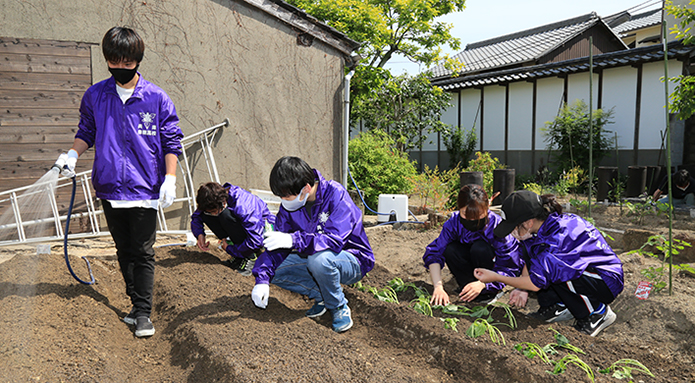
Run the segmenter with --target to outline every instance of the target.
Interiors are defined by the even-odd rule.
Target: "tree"
[[[474,129],[467,131],[463,127],[457,126],[444,132],[444,142],[449,156],[450,168],[454,168],[458,166],[465,168],[467,165],[470,158],[475,151],[475,147],[477,140],[477,136]]]
[[[676,113],[679,119],[685,120],[692,116],[695,112],[695,77],[680,75],[669,79],[677,85],[670,97],[671,101],[670,106],[670,112]],[[670,14],[680,20],[678,23],[671,28],[671,34],[675,34],[677,39],[682,39],[683,45],[689,45],[693,43],[695,38],[690,32],[692,23],[695,23],[695,10],[685,6],[676,6],[669,0],[664,8]],[[695,4],[695,0],[691,0],[690,5]]]
[[[357,119],[361,119],[369,127],[387,132],[395,140],[397,149],[403,151],[417,147],[423,143],[427,136],[422,133],[431,131],[443,132],[447,126],[440,120],[442,111],[449,103],[451,96],[438,87],[432,86],[423,73],[413,77],[406,75],[388,78],[382,85],[356,100],[353,116]]]
[[[553,151],[553,162],[559,171],[568,170],[578,166],[588,171],[589,165],[589,117],[588,106],[583,100],[578,100],[571,105],[564,105],[558,116],[552,121],[547,123],[543,130],[546,135],[545,140],[548,144],[548,148]],[[592,149],[593,157],[593,164],[598,164],[613,148],[613,142],[606,135],[605,125],[610,124],[612,119],[613,109],[608,110],[596,109],[593,113],[593,145]]]
[[[428,67],[437,64],[443,64],[454,71],[462,65],[442,52],[441,46],[447,45],[456,51],[460,46],[460,41],[449,33],[453,25],[437,21],[437,17],[464,9],[465,0],[287,0],[291,4],[298,7],[325,23],[344,33],[352,39],[363,43],[357,52],[361,57],[351,83],[351,110],[354,123],[360,119],[371,129],[380,129],[389,133],[396,141],[400,151],[419,146],[430,132],[441,132],[446,126],[439,121],[442,110],[449,106],[450,97],[440,88],[431,86],[425,75],[395,77],[383,67],[397,54]]]

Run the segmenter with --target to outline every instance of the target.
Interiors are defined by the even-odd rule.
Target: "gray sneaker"
[[[133,307],[130,312],[130,313],[126,315],[123,319],[124,322],[129,325],[136,325],[136,317],[135,308]]]
[[[239,273],[243,276],[248,276],[252,275],[252,271],[254,266],[257,259],[257,256],[254,255],[253,258],[244,258],[242,262],[238,268]]]
[[[155,331],[154,327],[149,317],[141,316],[136,318],[136,324],[135,337],[146,337],[154,335]]]

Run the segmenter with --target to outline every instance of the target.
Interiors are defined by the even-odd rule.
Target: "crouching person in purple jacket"
[[[101,200],[108,227],[116,246],[119,265],[125,282],[126,293],[131,299],[132,309],[123,320],[128,324],[136,326],[135,337],[151,336],[156,332],[150,319],[155,266],[153,245],[156,237],[157,210],[160,205],[165,208],[174,202],[177,158],[181,151],[180,141],[183,135],[178,125],[179,121],[173,102],[161,88],[145,80],[137,71],[144,54],[145,46],[140,36],[132,29],[114,26],[104,35],[102,49],[111,77],[89,87],[81,99],[79,128],[70,152],[61,155],[68,166],[63,175],[74,176],[74,167],[79,156],[93,145],[95,152],[92,173],[92,183],[97,195]]]
[[[220,239],[224,241],[224,249],[233,259],[222,263],[246,276],[250,276],[258,254],[262,253],[263,243],[263,235],[266,225],[273,225],[275,221],[275,216],[271,214],[265,202],[258,197],[239,187],[228,183],[221,185],[215,182],[209,182],[200,186],[196,195],[197,209],[191,216],[191,231],[197,239],[197,246],[200,250],[208,251],[210,245],[206,238],[204,223]]]
[[[334,181],[326,181],[319,172],[298,157],[283,157],[276,162],[270,174],[270,186],[273,193],[283,199],[276,220],[275,231],[265,233],[264,245],[267,251],[260,255],[253,270],[256,280],[252,293],[252,300],[256,306],[263,309],[267,307],[270,283],[313,299],[315,303],[306,313],[306,317],[319,317],[329,310],[332,315],[334,332],[344,332],[351,328],[353,323],[348,302],[343,292],[341,284],[349,285],[359,281],[374,267],[374,256],[363,226],[361,212],[342,185]]]
[[[502,237],[511,234],[521,242],[522,249],[526,254],[526,265],[520,277],[512,278],[484,269],[475,269],[476,278],[484,282],[500,281],[523,290],[536,291],[540,308],[533,316],[546,322],[553,322],[575,318],[574,328],[593,337],[615,321],[616,315],[608,306],[624,288],[622,263],[596,228],[580,217],[573,214],[562,214],[562,208],[552,195],[539,196],[531,191],[523,190],[511,194],[501,205],[506,219],[495,228],[495,235]]]
[[[517,240],[510,236],[503,238],[496,238],[492,231],[502,220],[498,215],[489,210],[489,199],[483,188],[478,185],[473,184],[464,186],[460,189],[457,199],[458,210],[445,222],[438,238],[428,245],[423,256],[424,265],[429,270],[434,288],[430,304],[439,305],[446,305],[450,303],[449,295],[444,289],[441,277],[441,271],[445,265],[448,266],[458,285],[457,293],[460,299],[465,302],[476,301],[484,302],[493,300],[505,285],[499,282],[483,283],[477,280],[474,275],[474,268],[488,268],[507,276],[519,276],[523,263],[519,254]]]

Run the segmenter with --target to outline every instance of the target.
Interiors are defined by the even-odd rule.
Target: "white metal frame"
[[[10,201],[15,223],[1,225],[0,230],[17,228],[18,239],[12,240],[0,241],[0,246],[23,244],[62,240],[64,236],[62,223],[66,221],[68,216],[59,214],[54,192],[49,194],[52,217],[44,218],[28,221],[23,221],[20,209],[20,199],[31,196],[28,190],[37,186],[35,184],[6,191],[0,193],[0,203]],[[178,161],[179,167],[183,175],[184,191],[184,196],[174,201],[187,203],[190,215],[196,210],[195,192],[191,170],[186,149],[195,144],[200,144],[210,179],[216,182],[220,182],[212,148],[212,143],[219,129],[230,125],[229,120],[227,119],[221,123],[185,137],[181,140],[183,161]],[[69,234],[68,239],[87,238],[111,234],[107,231],[102,231],[99,226],[98,216],[103,214],[103,210],[97,210],[95,202],[96,198],[91,189],[91,170],[76,174],[76,182],[82,190],[86,211],[71,213],[71,219],[87,216],[89,220],[89,231],[81,233]],[[28,238],[24,227],[28,226],[54,221],[56,232],[56,236]],[[159,234],[185,234],[189,230],[171,230],[167,227],[165,210],[160,207],[158,213]],[[72,187],[72,179],[60,178],[55,189],[65,187]],[[76,191],[76,204],[79,195]]]

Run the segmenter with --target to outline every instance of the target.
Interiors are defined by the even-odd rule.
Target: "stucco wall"
[[[215,154],[221,179],[248,188],[268,189],[268,175],[275,161],[283,155],[297,155],[322,171],[326,177],[340,179],[340,165],[343,61],[340,52],[316,39],[311,47],[297,45],[297,32],[279,20],[244,3],[234,1],[186,0],[167,1],[45,0],[24,1],[0,0],[0,36],[99,43],[110,26],[121,25],[132,27],[138,31],[146,43],[145,57],[140,67],[143,77],[162,87],[170,96],[176,105],[184,134],[189,134],[219,123],[228,117],[232,125],[224,129],[215,144]],[[109,76],[99,45],[92,50],[94,83]],[[207,172],[202,162],[194,169],[196,186],[207,179]]]

